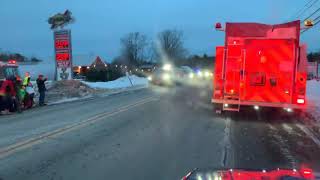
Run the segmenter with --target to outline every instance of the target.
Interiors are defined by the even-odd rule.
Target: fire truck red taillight
[[[304,104],[305,102],[305,100],[303,99],[297,99],[297,103],[300,104]]]

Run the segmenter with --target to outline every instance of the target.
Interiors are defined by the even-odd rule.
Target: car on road
[[[170,86],[175,85],[175,76],[173,72],[174,71],[169,71],[159,68],[160,69],[156,69],[152,74],[153,75],[148,76],[148,80],[152,83],[156,85],[161,85]]]
[[[206,80],[210,80],[213,76],[213,74],[210,70],[206,69],[197,69],[194,76],[196,78],[194,79]]]

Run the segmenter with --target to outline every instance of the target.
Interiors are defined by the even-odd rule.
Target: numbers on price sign
[[[69,61],[70,60],[70,56],[69,53],[57,53],[56,56],[56,60],[59,61]]]
[[[55,45],[56,49],[68,49],[69,47],[69,41],[67,40],[56,40]]]

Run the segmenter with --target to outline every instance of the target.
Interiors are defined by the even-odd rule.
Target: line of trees
[[[0,53],[0,61],[2,61],[6,62],[12,59],[16,60],[18,62],[41,62],[42,60],[35,57],[33,57],[29,58],[19,53]]]
[[[157,62],[160,63],[163,61],[169,61],[174,63],[186,58],[187,54],[187,50],[184,47],[184,39],[183,32],[174,29],[172,30],[165,30],[161,32],[157,35],[156,39],[150,41],[145,34],[139,33],[141,32],[136,32],[130,33],[126,35],[120,40],[121,46],[121,52],[119,57],[115,58],[114,63],[119,63],[124,64],[130,66],[137,66],[148,63],[153,63]]]
[[[308,53],[307,58],[309,62],[320,62],[320,52],[310,52],[312,53]]]

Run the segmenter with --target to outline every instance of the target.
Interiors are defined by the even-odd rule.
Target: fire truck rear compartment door
[[[241,97],[242,100],[258,102],[291,103],[293,82],[294,81],[295,63],[295,44],[293,40],[273,39],[247,39],[245,45],[246,52],[245,71],[244,75],[245,83],[243,87]]]

